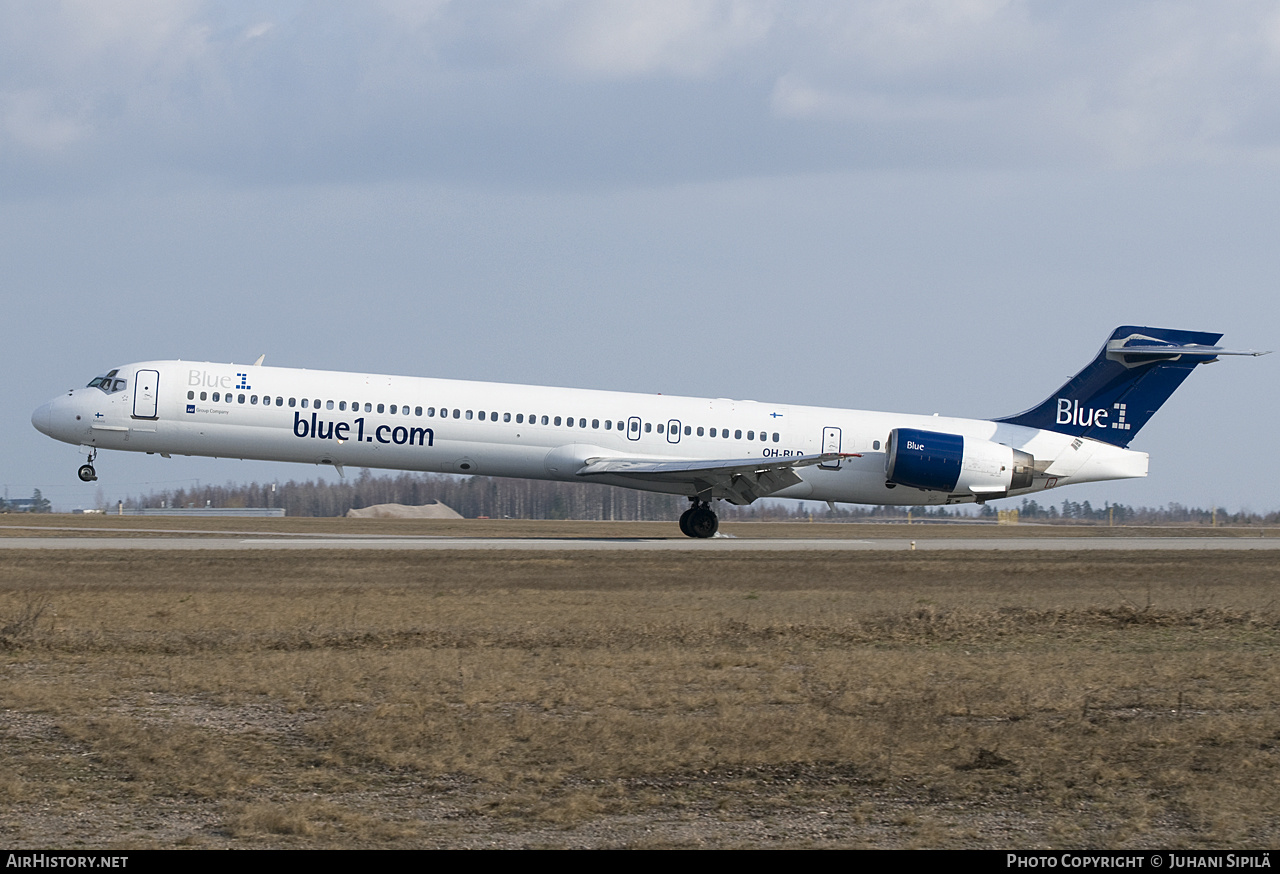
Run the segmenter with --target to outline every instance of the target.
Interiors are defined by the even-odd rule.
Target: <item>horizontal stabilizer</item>
[[[1217,346],[1193,343],[1181,344],[1149,342],[1147,337],[1109,340],[1106,347],[1106,358],[1130,367],[1156,361],[1172,361],[1184,355],[1204,359],[1196,363],[1207,363],[1220,356],[1250,356],[1255,357],[1270,354],[1270,351],[1240,350],[1230,350]]]

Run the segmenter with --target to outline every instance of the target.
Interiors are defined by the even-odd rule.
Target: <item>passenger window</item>
[[[377,404],[377,411],[380,415],[385,412],[385,405],[381,403]]]
[[[452,412],[452,417],[455,419],[459,419],[461,415],[460,409],[454,408]]]
[[[420,406],[416,406],[414,415],[418,417],[423,417],[423,408]]]
[[[600,426],[598,419],[592,419],[592,428],[598,430]]]
[[[554,420],[554,424],[557,426],[560,426],[562,421],[561,417],[557,416]]]
[[[427,407],[427,417],[435,417],[435,408],[431,407]]]
[[[645,422],[644,429],[645,433],[652,433],[652,423]]]
[[[390,406],[389,411],[390,414],[396,414],[397,412],[397,405],[392,405]]]
[[[220,398],[220,392],[214,392],[211,398],[213,402],[218,402]]]
[[[604,424],[605,430],[612,430],[612,420],[606,420]]]
[[[633,420],[630,424],[631,425],[630,430],[634,432],[638,433],[640,425],[638,421]]]
[[[187,399],[190,400],[194,400],[195,396],[194,390],[193,392],[189,390],[187,394]]]
[[[237,402],[241,404],[245,404],[245,395],[240,393],[237,397]]]
[[[546,425],[548,424],[548,416],[544,415],[541,418],[541,424],[545,426]],[[557,423],[558,425],[558,420]]]
[[[347,401],[340,401],[338,405],[339,411],[345,411],[347,407]]]
[[[657,427],[657,433],[662,434],[664,433],[664,425],[662,424],[658,424]]]
[[[747,434],[747,438],[749,441],[755,439],[755,432],[753,431],[748,431]]]
[[[619,420],[617,423],[617,430],[621,431],[625,430],[625,426],[623,421]]]
[[[516,414],[516,424],[523,424],[524,418],[524,414]]]
[[[291,396],[288,400],[288,406],[291,408],[296,406],[296,399]],[[217,400],[216,393],[214,399]]]
[[[717,436],[717,429],[713,427],[709,429],[709,436],[713,438]]]
[[[691,432],[691,426],[685,425],[683,430],[685,436],[690,436]]]
[[[772,436],[772,441],[776,443],[780,441],[780,435],[778,432],[774,432]]]
[[[250,405],[257,405],[258,401],[258,397],[255,393],[255,395],[251,395],[250,400]]]
[[[700,437],[704,435],[704,429],[702,426],[698,426],[696,430],[697,436],[701,436]]]
[[[207,392],[202,391],[200,394],[200,400],[203,401],[207,400]]]
[[[473,411],[467,409],[466,414],[466,419],[470,421],[473,417]]]
[[[873,448],[874,450],[878,450],[881,448],[881,444],[879,440],[875,440],[874,442],[873,440]]]
[[[327,400],[324,407],[328,410],[334,410],[334,402],[331,400]]]
[[[735,430],[734,434],[734,438],[737,439],[741,439],[742,437],[742,432],[739,428],[739,430]]]

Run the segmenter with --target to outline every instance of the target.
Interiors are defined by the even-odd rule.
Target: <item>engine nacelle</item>
[[[886,478],[889,483],[928,490],[993,497],[1015,490],[1030,488],[1034,474],[1034,458],[1030,454],[995,442],[939,432],[901,428],[892,430],[889,436],[886,458]]]

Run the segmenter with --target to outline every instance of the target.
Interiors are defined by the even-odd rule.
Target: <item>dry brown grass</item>
[[[0,552],[0,626],[5,665],[0,694],[0,830],[10,845],[229,846],[773,846],[1273,847],[1280,835],[1280,669],[1276,665],[1276,560],[1267,552],[953,553],[168,553]]]
[[[298,517],[245,518],[87,515],[75,514],[0,514],[0,538],[43,536],[144,536],[187,535],[197,531],[212,536],[409,536],[487,538],[631,538],[684,540],[674,520],[643,522],[602,522],[501,519],[417,520]],[[1024,523],[1013,527],[984,523],[915,523],[743,522],[730,520],[722,522],[721,532],[742,539],[872,539],[926,537],[932,539],[1046,537],[1211,537],[1235,538],[1280,537],[1280,527],[1251,524],[1231,527],[1123,526]]]

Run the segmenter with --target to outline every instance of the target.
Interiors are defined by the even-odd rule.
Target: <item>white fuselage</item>
[[[1067,484],[1147,475],[1147,454],[1053,432],[989,421],[702,398],[181,361],[152,361],[118,367],[115,391],[94,387],[73,389],[35,411],[32,422],[47,435],[88,448],[333,465],[573,481],[586,458],[638,458],[679,461],[769,458],[836,452],[853,455],[832,463],[796,468],[801,481],[775,493],[779,497],[871,504],[925,505],[973,501],[976,497],[885,484],[885,441],[893,428],[911,428],[990,441],[1032,454],[1038,463],[1032,487],[1008,492],[1012,496]],[[680,484],[641,483],[604,476],[591,481],[690,495]]]

